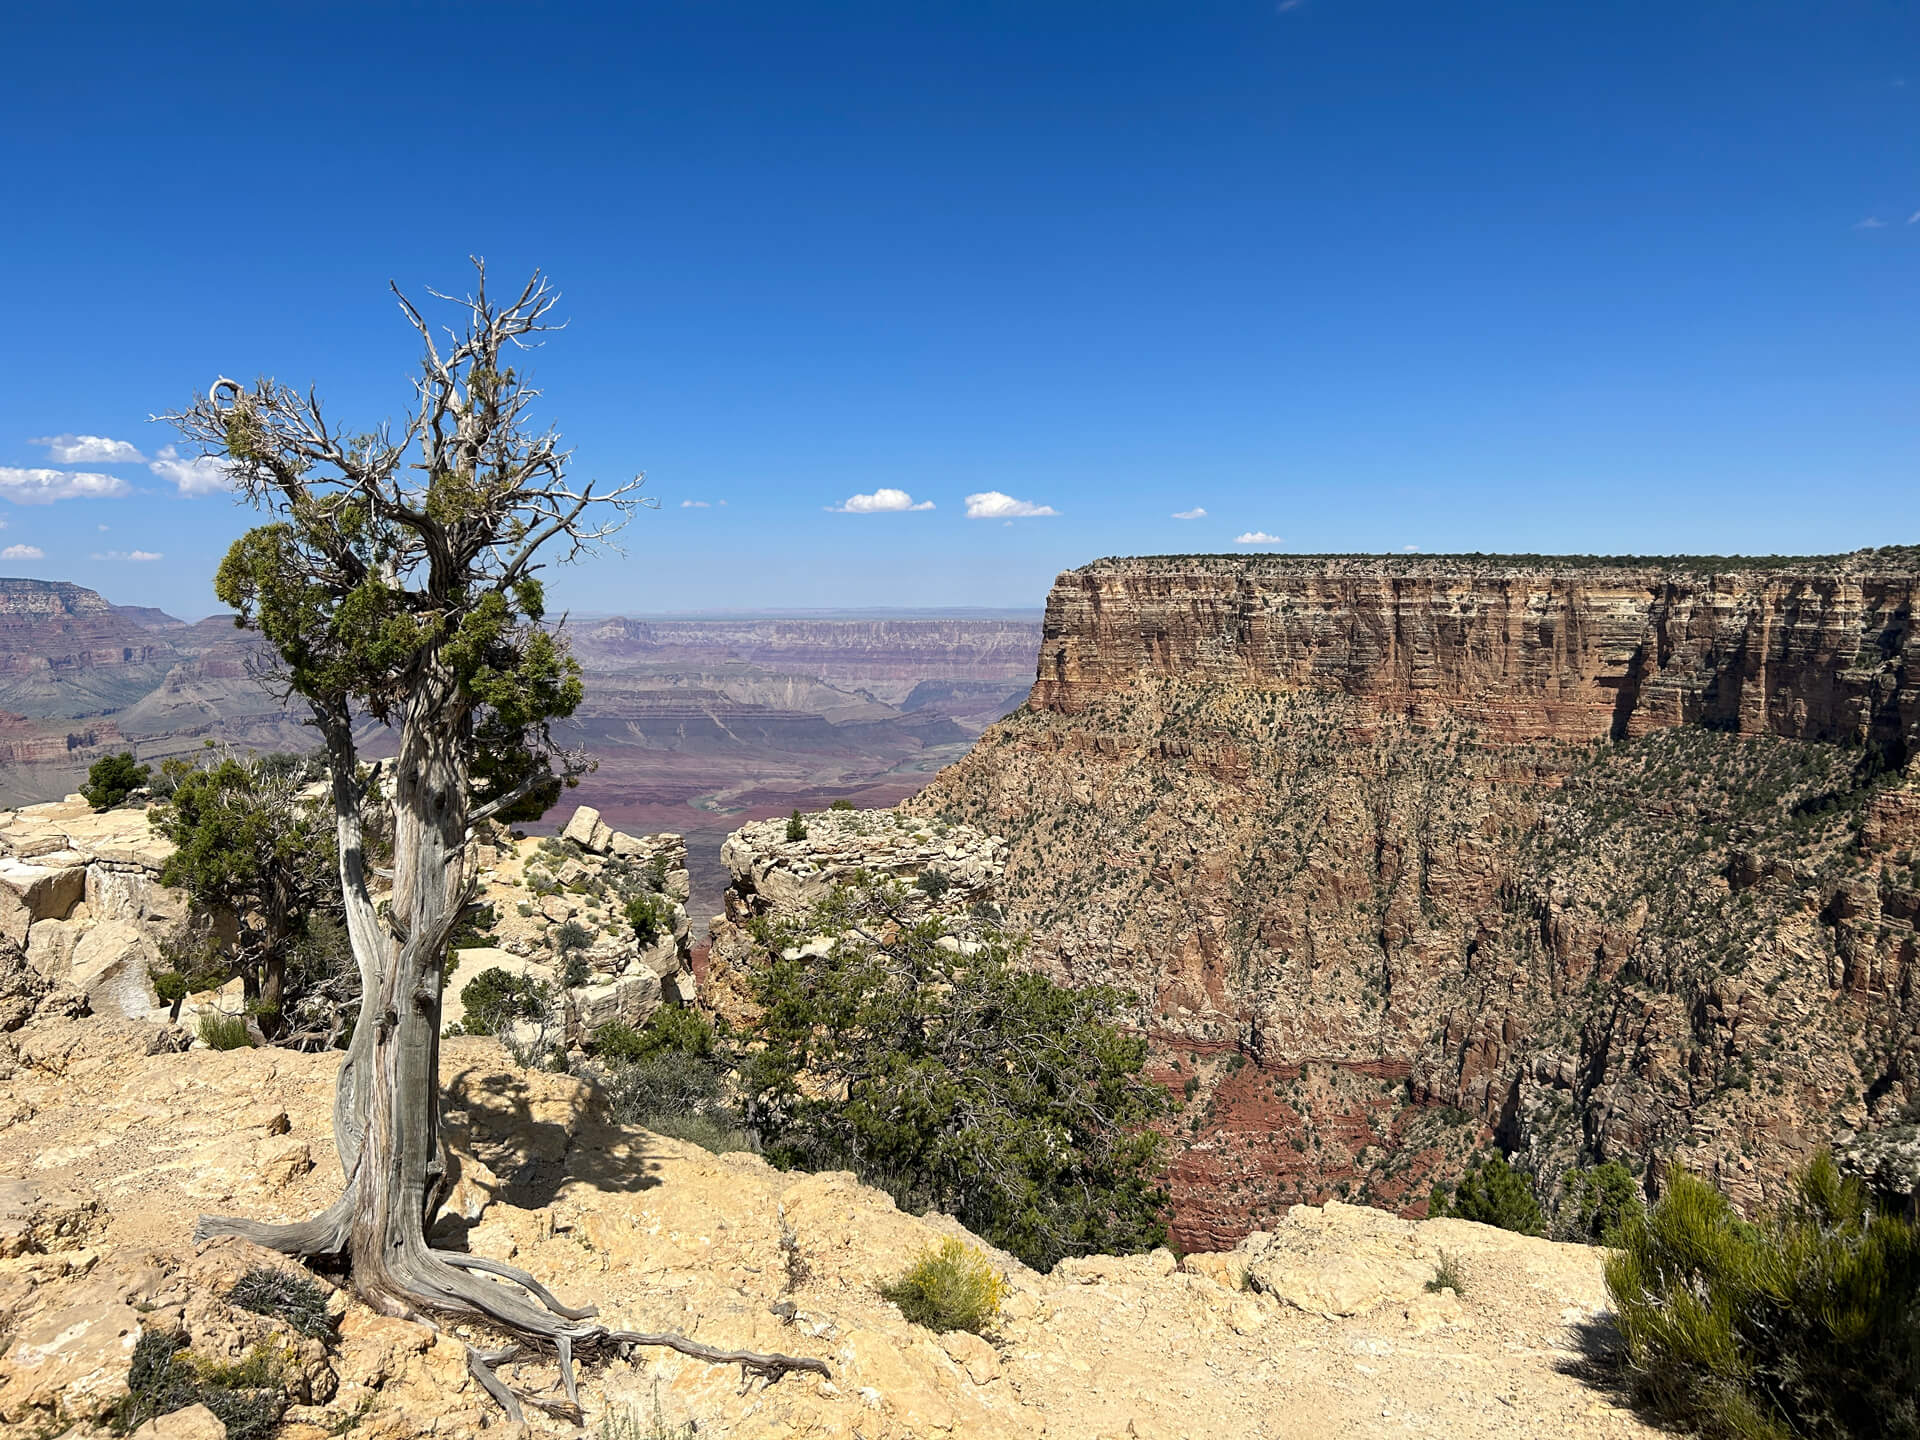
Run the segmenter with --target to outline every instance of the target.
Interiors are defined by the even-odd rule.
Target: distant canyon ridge
[[[1031,684],[1041,631],[1038,612],[980,617],[639,619],[616,617],[576,621],[567,628],[587,675],[587,696],[570,736],[600,761],[567,801],[593,805],[624,830],[681,832],[688,840],[696,925],[716,909],[727,878],[717,856],[724,835],[748,820],[845,799],[863,806],[889,805],[921,788],[941,766],[958,759],[985,726],[1022,703]],[[312,733],[254,679],[258,654],[252,637],[221,615],[190,624],[154,609],[115,605],[91,589],[63,582],[0,578],[0,804],[45,799],[73,790],[94,758],[127,747],[152,762],[198,750],[209,739],[262,751],[311,749]]]

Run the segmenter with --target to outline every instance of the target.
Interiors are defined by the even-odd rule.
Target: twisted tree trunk
[[[476,1321],[557,1354],[566,1398],[519,1395],[498,1378],[494,1367],[521,1354],[519,1344],[489,1353],[469,1348],[469,1366],[476,1379],[517,1420],[522,1399],[569,1418],[580,1418],[573,1358],[576,1349],[659,1344],[715,1363],[736,1363],[773,1378],[792,1369],[829,1373],[824,1362],[806,1357],[716,1350],[678,1335],[617,1331],[591,1322],[594,1307],[570,1307],[518,1267],[430,1247],[426,1235],[448,1175],[440,1128],[439,1058],[444,960],[452,933],[469,898],[464,859],[470,812],[462,732],[450,683],[417,686],[402,724],[393,808],[395,824],[392,896],[384,923],[368,889],[354,748],[346,716],[320,717],[333,762],[333,793],[347,925],[363,980],[359,1020],[338,1077],[334,1116],[336,1142],[346,1180],[341,1196],[321,1216],[289,1226],[206,1216],[196,1228],[197,1238],[233,1234],[288,1254],[345,1265],[358,1296],[378,1312],[438,1326],[444,1319]]]

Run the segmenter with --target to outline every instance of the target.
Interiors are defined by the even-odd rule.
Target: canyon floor
[[[705,1341],[823,1357],[833,1379],[794,1374],[772,1385],[662,1350],[589,1366],[581,1390],[590,1430],[624,1414],[706,1435],[754,1437],[1359,1437],[1628,1436],[1654,1433],[1581,1373],[1602,1312],[1601,1253],[1455,1221],[1409,1222],[1359,1207],[1306,1208],[1227,1255],[1071,1260],[1044,1277],[990,1251],[1011,1286],[998,1331],[987,1340],[913,1327],[875,1290],[933,1241],[966,1233],[942,1217],[913,1218],[845,1174],[781,1174],[751,1154],[718,1155],[606,1121],[595,1090],[579,1079],[514,1069],[491,1040],[447,1043],[448,1131],[464,1172],[441,1241],[525,1266],[570,1300],[597,1300],[608,1319],[643,1329],[677,1328]],[[278,1326],[221,1299],[236,1274],[271,1257],[227,1240],[194,1249],[190,1228],[200,1212],[295,1217],[322,1206],[338,1184],[328,1120],[334,1065],[328,1058],[259,1050],[146,1054],[160,1032],[138,1022],[37,1020],[11,1038],[16,1055],[0,1094],[0,1302],[9,1343],[0,1365],[0,1435],[91,1437],[105,1432],[73,1419],[112,1398],[141,1327],[185,1330],[198,1350],[234,1356]],[[536,1414],[531,1432],[508,1426],[467,1376],[460,1342],[335,1299],[337,1339],[299,1342],[307,1403],[290,1411],[283,1440],[319,1440],[349,1422],[365,1437],[578,1433]],[[1462,1296],[1423,1287],[1443,1249],[1466,1278]],[[536,1389],[558,1377],[523,1365],[514,1383]]]

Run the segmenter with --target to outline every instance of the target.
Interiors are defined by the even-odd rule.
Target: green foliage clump
[[[569,919],[560,925],[555,933],[555,941],[558,949],[564,952],[583,949],[591,944],[594,936],[590,929],[576,920]]]
[[[1569,1170],[1564,1177],[1565,1192],[1557,1215],[1556,1236],[1585,1243],[1616,1245],[1627,1222],[1644,1211],[1644,1202],[1638,1182],[1620,1161],[1610,1161],[1590,1168]]]
[[[1466,1293],[1465,1281],[1457,1259],[1442,1249],[1434,1274],[1425,1284],[1424,1288],[1429,1293],[1438,1293],[1449,1288],[1460,1297]]]
[[[599,1027],[592,1036],[595,1054],[610,1062],[630,1064],[652,1059],[664,1053],[681,1053],[704,1059],[712,1057],[715,1050],[716,1034],[713,1024],[700,1012],[684,1006],[668,1005],[658,1008],[639,1030],[616,1020]]]
[[[1530,1178],[1525,1173],[1511,1168],[1503,1157],[1496,1153],[1470,1164],[1449,1201],[1442,1185],[1433,1187],[1429,1215],[1474,1221],[1529,1235],[1545,1236],[1545,1221]]]
[[[960,1331],[982,1334],[992,1325],[1005,1294],[1006,1283],[980,1253],[956,1239],[948,1239],[924,1251],[899,1279],[879,1287],[881,1295],[898,1306],[906,1320],[940,1333]]]
[[[567,989],[574,989],[586,986],[591,978],[590,967],[585,957],[575,951],[568,951],[562,966],[561,985]]]
[[[794,808],[786,826],[785,835],[786,841],[793,842],[805,840],[809,833],[798,808]]]
[[[253,1040],[244,1017],[212,1009],[200,1013],[197,1025],[198,1036],[211,1050],[226,1051],[251,1047]]]
[[[915,880],[915,887],[932,902],[938,902],[952,887],[953,882],[949,876],[937,869],[929,869],[922,872]]]
[[[626,919],[632,927],[637,942],[644,946],[654,943],[671,925],[672,913],[670,904],[657,894],[641,893],[628,897],[624,909]]]
[[[96,811],[105,811],[123,803],[133,792],[146,786],[152,774],[151,767],[137,763],[131,752],[119,752],[94,761],[89,768],[87,780],[79,792]]]
[[[1868,1440],[1914,1440],[1920,1427],[1920,1229],[1898,1216],[1876,1213],[1859,1181],[1843,1178],[1824,1152],[1796,1178],[1793,1198],[1755,1223],[1744,1222],[1713,1186],[1675,1165],[1653,1210],[1628,1218],[1605,1275],[1632,1376],[1645,1398],[1663,1414],[1716,1440]]]
[[[256,1266],[245,1272],[228,1293],[229,1301],[240,1308],[283,1320],[298,1334],[311,1338],[326,1338],[332,1334],[334,1326],[327,1307],[327,1297],[313,1278],[302,1272],[268,1266]]]
[[[837,798],[830,803],[829,809],[835,811],[851,811],[856,808],[850,799],[842,798]]]
[[[1142,1077],[1147,1042],[1112,1023],[1125,998],[1104,986],[1065,988],[1014,963],[1004,936],[982,925],[975,939],[949,949],[942,923],[910,918],[905,888],[890,883],[840,891],[793,925],[758,922],[755,939],[768,953],[748,978],[763,1014],[740,1075],[751,1121],[778,1165],[810,1169],[852,1169],[914,1213],[936,1208],[1038,1269],[1071,1254],[1148,1250],[1165,1239],[1158,1136],[1149,1126],[1168,1104],[1165,1092]],[[800,942],[818,934],[838,937],[825,957],[797,954]]]
[[[330,963],[298,964],[292,973],[298,984],[289,990],[289,966],[312,926],[341,909],[332,824],[316,803],[301,796],[307,770],[295,757],[275,756],[245,759],[215,751],[202,765],[171,758],[162,765],[168,799],[150,812],[150,824],[176,846],[161,870],[161,883],[187,890],[200,914],[225,916],[234,930],[230,942],[206,945],[186,979],[189,989],[216,985],[237,974],[243,979],[247,1001],[270,1038],[280,1032],[290,1006],[330,991],[323,999],[344,1006],[357,986],[358,969]]]
[[[592,1046],[610,1113],[618,1120],[699,1145],[717,1153],[756,1149],[728,1092],[728,1060],[713,1025],[700,1013],[682,1006],[663,1006],[639,1029],[614,1021],[594,1031]]]
[[[238,1362],[226,1363],[204,1359],[188,1352],[184,1336],[148,1329],[136,1342],[129,1373],[129,1391],[115,1406],[109,1417],[109,1427],[115,1435],[125,1435],[152,1420],[200,1403],[224,1423],[229,1440],[261,1440],[276,1430],[291,1401],[283,1379],[286,1362],[284,1351],[270,1341],[252,1346]]]
[[[523,976],[517,976],[500,967],[489,967],[470,981],[462,992],[463,1028],[468,1035],[492,1035],[519,1020],[542,1021],[551,1014],[554,999],[551,988],[546,982]]]

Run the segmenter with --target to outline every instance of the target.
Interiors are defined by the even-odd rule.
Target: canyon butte
[[[1060,576],[1049,597],[1032,695],[903,808],[1005,840],[998,900],[1037,964],[1064,981],[1120,986],[1155,1043],[1157,1075],[1184,1095],[1171,1180],[1175,1239],[1188,1250],[1219,1250],[1280,1222],[1292,1204],[1337,1198],[1417,1216],[1472,1153],[1498,1145],[1535,1174],[1548,1200],[1569,1166],[1617,1158],[1641,1175],[1677,1158],[1751,1207],[1819,1147],[1908,1132],[1920,1079],[1914,985],[1920,890],[1920,643],[1914,628],[1920,548],[1801,559],[1193,556],[1103,560]]]

